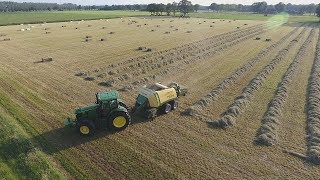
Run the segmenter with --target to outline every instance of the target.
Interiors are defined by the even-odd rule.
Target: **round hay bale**
[[[83,72],[79,72],[74,75],[76,76],[87,76],[87,73]]]
[[[101,82],[98,84],[101,86],[112,87],[114,82],[115,81],[109,80],[111,81]]]
[[[84,80],[89,81],[94,81],[95,79],[95,77],[89,76],[88,76],[84,78]]]
[[[147,48],[145,47],[140,47],[142,46],[138,47],[138,50],[145,50]]]
[[[49,57],[47,58],[43,58],[42,57],[41,62],[48,62],[53,61],[53,58]]]

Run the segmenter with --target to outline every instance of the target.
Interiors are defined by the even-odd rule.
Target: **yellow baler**
[[[152,118],[156,116],[157,114],[161,113],[166,114],[175,109],[178,107],[178,96],[187,94],[186,93],[186,89],[181,89],[181,87],[175,83],[172,83],[169,87],[158,83],[156,83],[148,87],[142,87],[136,100],[136,103],[134,109],[133,108],[134,113],[141,113],[147,118]]]

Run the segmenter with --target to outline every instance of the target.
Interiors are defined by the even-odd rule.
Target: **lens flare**
[[[279,13],[281,14],[277,14],[273,16],[269,19],[268,20],[267,24],[269,29],[277,27],[283,25],[283,24],[288,22],[289,14],[287,13]]]

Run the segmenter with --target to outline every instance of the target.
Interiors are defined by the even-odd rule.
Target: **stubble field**
[[[318,165],[320,155],[319,76],[320,54],[319,24],[289,22],[240,20],[157,18],[140,18],[136,17],[102,20],[8,26],[0,27],[0,115],[0,145],[0,167],[1,177],[8,178],[62,179],[66,178],[87,179],[206,179],[241,178],[249,179],[262,178],[301,178],[316,179],[320,174]],[[65,118],[72,115],[74,108],[94,103],[95,92],[105,90],[119,90],[122,98],[131,108],[134,104],[139,87],[146,84],[157,82],[168,83],[173,81],[188,87],[189,94],[179,100],[180,107],[169,115],[161,116],[151,121],[133,117],[131,126],[118,134],[100,130],[95,136],[87,138],[82,137],[72,130],[63,128]],[[43,58],[53,60],[48,62],[42,62]]]

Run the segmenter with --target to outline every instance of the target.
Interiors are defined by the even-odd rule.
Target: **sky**
[[[38,2],[59,3],[59,4],[66,3],[72,3],[82,5],[111,5],[115,4],[119,5],[124,4],[140,4],[161,3],[165,3],[163,4],[171,3],[174,1],[178,2],[180,0],[126,0],[5,0],[5,1],[26,2]],[[254,2],[263,1],[263,0],[192,0],[190,1],[194,4],[198,4],[208,6],[212,3],[214,2],[220,4],[240,4],[238,3],[249,5],[253,4]],[[309,4],[313,3],[318,4],[320,0],[264,0],[265,1],[269,4],[276,4],[281,1],[285,3],[285,4],[289,3],[296,4]]]

